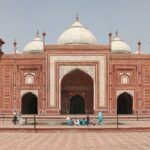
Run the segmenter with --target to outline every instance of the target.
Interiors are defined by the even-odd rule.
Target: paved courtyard
[[[41,133],[18,133],[12,132],[14,133],[2,132],[0,134],[0,150],[51,150],[49,149],[56,150],[150,150],[150,141],[149,143],[150,136],[150,132],[121,132],[117,133],[109,132],[93,132],[89,131],[83,132],[77,131],[79,132],[73,131],[65,132],[55,131],[57,132]]]
[[[4,121],[0,120],[0,150],[150,150],[150,141],[149,143],[150,135],[150,119],[148,118],[146,119],[141,119],[138,121],[135,119],[119,119],[119,128],[121,129],[123,128],[127,130],[116,130],[116,120],[104,120],[104,123],[101,125],[79,126],[56,125],[46,124],[48,125],[42,124],[37,124],[37,132],[29,129],[34,129],[34,125],[13,125],[11,120]],[[134,130],[133,132],[132,128],[139,128],[142,130]],[[45,128],[47,130],[41,130]],[[83,128],[85,130],[79,130]]]

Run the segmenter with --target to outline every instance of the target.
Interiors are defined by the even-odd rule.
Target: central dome
[[[57,44],[97,44],[96,38],[95,38],[93,34],[82,25],[78,20],[78,18],[67,30],[62,33],[58,39]]]

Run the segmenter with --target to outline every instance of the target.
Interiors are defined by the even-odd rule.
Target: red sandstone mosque
[[[13,110],[17,110],[23,114],[41,114],[52,115],[75,114],[97,114],[100,110],[105,114],[129,114],[133,114],[137,113],[142,114],[150,113],[150,54],[141,54],[141,44],[139,41],[136,53],[132,53],[130,46],[121,40],[117,33],[113,38],[110,32],[108,45],[98,44],[94,35],[84,26],[80,22],[77,17],[75,22],[66,30],[59,37],[56,45],[49,45],[45,44],[45,34],[44,32],[42,40],[39,35],[25,46],[21,54],[16,52],[16,42],[14,42],[14,54],[7,54],[1,49],[4,42],[1,38],[0,41],[0,113],[12,113]]]

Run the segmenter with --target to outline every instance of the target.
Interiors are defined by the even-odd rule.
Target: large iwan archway
[[[133,99],[131,95],[125,92],[124,93],[119,95],[117,99],[117,113],[120,114],[132,114],[133,112]]]
[[[36,95],[35,95],[30,92],[29,92],[25,94],[22,98],[21,110],[22,114],[38,114],[38,110],[37,105],[38,101],[37,103],[37,99]]]
[[[64,114],[92,114],[93,112],[93,90],[93,80],[88,74],[78,69],[72,71],[63,77],[61,84],[61,113]]]

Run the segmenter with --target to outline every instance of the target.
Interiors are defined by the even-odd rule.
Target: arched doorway
[[[125,93],[122,94],[118,96],[117,103],[117,113],[120,114],[132,114],[133,110],[133,99],[131,95],[125,92]]]
[[[83,71],[79,70],[81,69],[77,69],[75,70],[74,70],[64,76],[61,82],[61,112],[62,114],[66,114],[73,113],[73,114],[78,113],[85,113],[92,114],[93,112],[93,94],[93,79],[88,74]],[[80,111],[78,110],[75,111],[76,107],[75,105],[80,105],[80,107],[82,107]]]
[[[85,105],[84,100],[81,96],[77,95],[75,96],[73,96],[70,101],[70,114],[84,114],[85,112]]]
[[[22,114],[38,114],[37,103],[37,97],[33,94],[30,92],[26,94],[22,97],[22,106],[21,104],[22,109],[20,110],[22,110]]]

